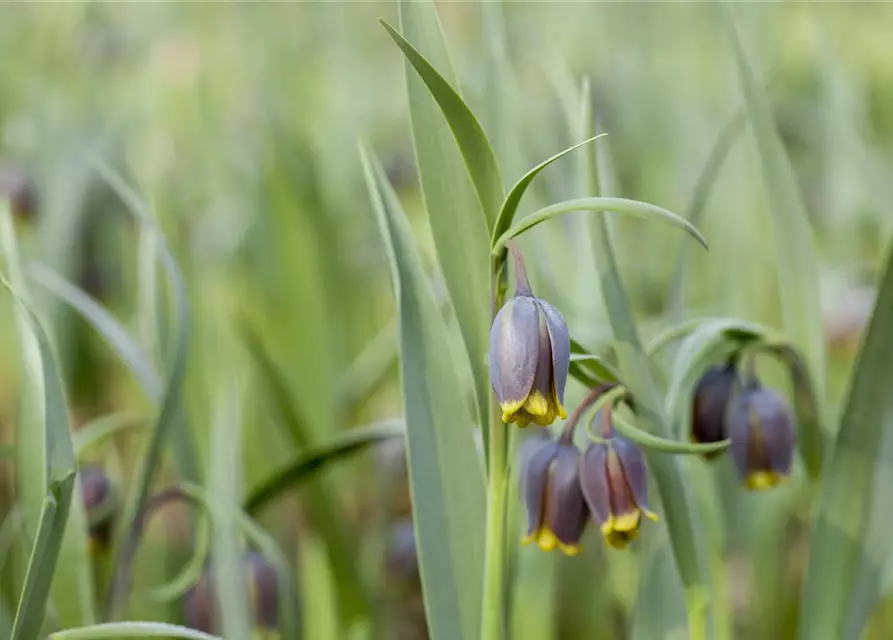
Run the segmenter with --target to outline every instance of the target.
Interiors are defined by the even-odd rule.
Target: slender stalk
[[[488,477],[484,579],[481,636],[481,640],[502,640],[504,632],[504,594],[506,519],[506,505],[509,473],[507,461],[508,443],[508,425],[502,422],[501,410],[494,396],[490,393],[489,406],[489,473]],[[500,276],[505,277],[498,262],[493,260],[492,295],[493,305],[491,315],[493,319],[501,306],[504,288],[500,286]],[[526,278],[520,253],[514,247],[510,247],[516,266],[516,278],[519,272],[526,285]]]

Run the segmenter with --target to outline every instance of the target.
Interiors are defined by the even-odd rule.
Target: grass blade
[[[727,157],[746,123],[746,113],[742,110],[738,110],[720,132],[695,183],[686,218],[693,226],[698,226],[707,203]],[[667,308],[673,320],[679,320],[682,316],[685,277],[690,247],[687,242],[681,242],[677,257],[675,270],[668,298]]]
[[[182,387],[189,344],[190,320],[185,284],[181,273],[148,208],[136,192],[114,170],[97,160],[97,171],[145,228],[150,229],[156,234],[159,257],[166,272],[173,300],[175,319],[171,361],[167,373],[156,420],[147,438],[136,466],[134,483],[124,503],[121,524],[116,532],[112,553],[116,569],[109,591],[107,617],[114,619],[120,612],[127,586],[122,583],[127,574],[127,568],[121,560],[126,541],[137,533],[140,515],[148,497],[151,486],[162,460],[163,451],[172,432],[176,434],[174,450],[182,476],[188,480],[199,476],[190,436],[185,428],[173,429],[180,420]]]
[[[893,399],[888,384],[893,375],[893,285],[893,250],[888,255],[874,310],[855,364],[836,440],[826,455],[817,507],[813,521],[813,531],[800,617],[799,638],[815,640],[859,637],[864,620],[856,620],[847,626],[849,613],[854,607],[867,608],[851,599],[860,567],[873,567],[881,574],[889,551],[886,539],[882,550],[863,546],[877,490],[875,478],[883,462],[883,434],[893,427]],[[880,594],[876,591],[862,597],[875,598]]]
[[[623,214],[646,219],[662,220],[681,228],[706,248],[707,244],[701,233],[687,221],[679,215],[652,204],[617,197],[589,197],[563,201],[543,208],[523,218],[507,230],[494,242],[492,252],[494,256],[501,255],[508,241],[535,226],[557,216],[580,211],[590,211],[600,215],[606,212]]]
[[[400,206],[378,163],[361,146],[360,153],[371,198],[390,264],[398,311],[401,351],[401,373],[407,430],[407,452],[420,571],[430,636],[435,640],[470,640],[478,635],[480,622],[484,530],[484,489],[481,465],[475,449],[470,421],[461,419],[462,396],[449,355],[443,348],[449,338],[423,270],[412,235]]]
[[[162,392],[162,382],[150,360],[139,344],[110,312],[84,292],[47,267],[38,263],[30,263],[27,272],[30,278],[73,308],[105,339],[120,356],[122,360],[135,376],[150,399],[157,402]]]
[[[476,118],[457,91],[420,52],[386,21],[379,21],[406,57],[408,62],[425,84],[450,127],[464,159],[488,224],[488,228],[493,228],[502,203],[503,195],[502,180],[494,151]],[[431,39],[419,41],[433,46]],[[451,65],[447,64],[443,67],[451,70]],[[445,53],[447,48],[444,42],[443,47]]]
[[[242,419],[238,387],[234,384],[228,384],[216,400],[215,424],[212,430],[211,452],[209,466],[209,488],[215,498],[207,504],[213,514],[212,557],[215,569],[213,583],[222,631],[226,637],[250,638],[252,630],[252,620],[248,605],[249,600],[243,565],[243,553],[238,536],[235,513],[239,504],[239,485],[242,473],[240,452]]]
[[[254,515],[282,494],[330,463],[358,452],[367,447],[388,439],[404,436],[405,430],[402,420],[394,420],[351,429],[335,437],[332,442],[300,453],[291,461],[272,473],[250,492],[244,503],[245,512]]]
[[[76,453],[78,459],[82,460],[95,449],[100,447],[108,440],[122,431],[142,425],[144,420],[136,414],[124,411],[104,416],[91,421],[76,432],[72,436]]]
[[[486,361],[489,334],[490,282],[489,241],[490,229],[502,200],[502,185],[490,218],[476,194],[466,166],[440,109],[419,75],[407,60],[406,78],[414,146],[422,192],[439,264],[460,329],[472,376],[478,421],[487,448],[487,406],[490,390]],[[429,0],[399,2],[400,25],[403,33],[452,85],[456,85],[447,47],[434,4]]]
[[[604,133],[589,138],[554,155],[539,164],[530,170],[511,188],[502,205],[492,233],[492,238],[494,242],[510,228],[518,207],[528,186],[540,172],[552,163],[567,154],[606,135],[608,135]]]
[[[50,640],[91,640],[135,638],[176,638],[186,640],[224,640],[219,637],[177,625],[155,622],[119,622],[117,623],[106,623],[56,632],[49,636]]]
[[[796,180],[772,118],[770,110],[745,56],[729,6],[723,5],[721,10],[727,36],[734,50],[740,85],[746,104],[748,116],[756,143],[773,224],[779,272],[780,298],[784,328],[808,364],[810,376],[814,382],[819,398],[825,398],[826,381],[825,346],[820,319],[817,268],[812,231],[797,189]]]
[[[363,589],[357,568],[356,551],[349,532],[344,525],[346,521],[338,498],[320,478],[313,479],[306,489],[308,509],[312,522],[325,540],[327,555],[335,580],[342,615],[349,619],[364,615],[368,608],[368,599]],[[296,447],[303,451],[311,449],[314,444],[306,413],[297,402],[297,396],[291,393],[283,370],[276,363],[256,332],[246,321],[241,324],[242,337],[259,371],[276,409],[289,430]]]
[[[13,293],[24,375],[23,420],[19,437],[20,453],[18,459],[19,483],[26,524],[34,538],[25,581],[13,628],[13,638],[35,638],[41,626],[48,596],[52,593],[58,619],[64,624],[88,624],[95,621],[94,585],[89,556],[86,515],[79,496],[73,499],[76,483],[77,464],[71,438],[67,404],[56,358],[42,325],[21,296],[26,290],[9,208],[4,203],[0,212],[0,235],[12,284],[5,282]],[[27,517],[39,515],[36,524]]]

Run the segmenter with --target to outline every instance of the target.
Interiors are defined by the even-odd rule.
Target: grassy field
[[[543,639],[877,639],[893,635],[889,551],[893,353],[893,273],[888,263],[893,217],[893,55],[888,44],[893,8],[885,3],[652,3],[422,2],[181,3],[19,3],[0,10],[0,198],[0,249],[0,638],[130,637],[326,638]],[[563,406],[570,415],[602,384],[618,385],[616,426],[646,454],[650,508],[658,515],[625,550],[609,548],[598,526],[587,526],[574,557],[519,543],[528,532],[527,463],[545,434],[569,433],[580,450],[605,443],[562,417],[522,429],[500,421],[499,374],[485,354],[495,312],[524,289],[515,264],[505,256],[510,236],[524,257],[532,291],[561,312],[572,340]],[[747,491],[733,461],[755,435],[713,446],[733,451],[709,459],[691,438],[695,389],[706,369],[736,357],[742,379],[758,376],[794,412],[798,445],[790,474],[768,491]],[[516,191],[512,185],[546,158],[604,132],[550,164]]]

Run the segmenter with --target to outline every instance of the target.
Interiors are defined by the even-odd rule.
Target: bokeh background
[[[300,449],[362,424],[401,416],[393,303],[386,263],[358,163],[357,141],[364,138],[382,159],[410,217],[436,287],[440,284],[415,172],[401,55],[378,23],[379,16],[396,25],[396,6],[385,2],[304,2],[298,3],[21,3],[0,9],[0,188],[32,198],[16,218],[23,253],[66,277],[112,310],[152,356],[163,363],[164,311],[152,297],[164,274],[152,266],[153,246],[88,160],[98,154],[135,184],[153,209],[187,282],[192,320],[183,419],[158,485],[203,477],[226,383],[237,380],[244,463],[239,480],[246,492]],[[615,162],[615,193],[685,213],[713,144],[742,104],[730,50],[710,3],[437,3],[464,95],[491,138],[507,181],[576,140],[566,121],[582,76],[589,76],[597,116]],[[832,408],[840,397],[873,296],[872,283],[893,227],[893,50],[889,47],[893,6],[883,3],[746,3],[735,10],[747,52],[769,99],[815,233],[821,268],[821,302],[830,352]],[[398,439],[331,466],[314,479],[312,493],[298,488],[258,515],[296,566],[305,638],[424,637],[400,444]],[[775,252],[753,140],[743,127],[725,161],[699,224],[711,251],[692,250],[686,267],[683,310],[668,307],[682,236],[660,225],[623,220],[615,228],[621,269],[646,337],[668,325],[670,316],[730,315],[778,325]],[[663,541],[662,526],[650,526],[629,552],[607,552],[593,534],[582,557],[570,560],[524,548],[514,557],[512,638],[649,638],[640,593]],[[737,490],[726,462],[718,462],[726,537],[727,600],[741,638],[790,638],[802,576],[808,496],[784,489],[760,501]],[[113,351],[79,316],[37,288],[61,358],[75,425],[124,409],[151,418],[152,406]],[[597,352],[609,338],[595,274],[574,215],[533,230],[523,241],[536,291],[563,310],[575,335]],[[190,556],[194,521],[188,509],[172,503],[151,520],[136,557],[129,617],[185,622],[180,600],[159,603],[144,594],[173,575]],[[0,443],[14,445],[20,377],[12,312],[6,296],[0,304]],[[537,179],[521,210],[576,196],[575,164],[562,159]],[[121,490],[127,487],[141,432],[123,434],[93,456]],[[283,373],[289,401],[300,416],[303,442],[295,436],[254,356],[259,344]],[[3,563],[1,602],[10,612],[21,562],[13,549]],[[13,462],[4,459],[0,479],[0,520],[16,502]],[[882,609],[870,624],[874,638],[889,637]]]

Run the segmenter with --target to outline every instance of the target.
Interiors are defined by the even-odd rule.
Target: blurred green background
[[[361,137],[379,154],[410,216],[436,286],[440,286],[415,172],[401,56],[376,19],[397,23],[395,5],[383,2],[309,3],[40,3],[4,5],[0,18],[0,186],[13,191],[27,178],[37,204],[16,219],[24,254],[59,272],[112,310],[158,363],[164,362],[165,310],[153,296],[164,275],[151,266],[152,240],[142,233],[88,161],[96,153],[127,176],[149,202],[187,280],[192,326],[182,425],[157,486],[204,477],[223,389],[237,381],[244,467],[238,480],[246,493],[296,452],[363,423],[400,417],[393,297],[356,150]],[[583,75],[590,76],[595,108],[614,158],[617,194],[684,212],[713,143],[742,104],[730,50],[708,3],[508,3],[438,2],[438,8],[465,97],[493,142],[507,182],[575,140],[565,113]],[[831,406],[836,408],[873,295],[872,283],[893,225],[893,49],[889,48],[893,6],[882,3],[748,3],[735,8],[745,47],[766,91],[816,234],[821,266],[822,317],[830,349]],[[313,481],[314,499],[297,490],[257,514],[296,566],[305,638],[425,637],[407,522],[409,504],[398,439],[329,468]],[[650,561],[666,534],[652,525],[630,552],[610,554],[592,534],[582,558],[569,560],[523,547],[514,562],[512,638],[659,637],[636,627],[649,614],[636,609],[637,590],[657,568]],[[745,129],[736,139],[699,224],[711,251],[690,253],[684,292],[684,315],[729,315],[776,325],[780,319],[774,247],[753,141]],[[728,603],[741,638],[790,638],[802,570],[809,497],[791,490],[756,499],[737,490],[725,460],[715,472],[723,485]],[[75,425],[122,409],[151,417],[151,404],[102,338],[75,313],[35,287],[42,308],[52,320]],[[536,292],[562,309],[575,336],[597,351],[609,337],[593,269],[574,215],[547,224],[523,239]],[[615,233],[622,272],[646,336],[669,324],[668,300],[682,238],[671,229],[623,219]],[[184,622],[179,602],[156,603],[144,594],[170,577],[192,554],[189,511],[170,505],[151,521],[137,556],[128,617]],[[0,443],[14,443],[19,388],[14,319],[4,298],[0,344]],[[575,165],[562,159],[536,180],[522,210],[575,196]],[[129,483],[139,430],[122,435],[93,455],[122,490]],[[258,347],[280,368],[301,429],[293,429],[256,361]],[[11,610],[22,567],[12,551],[3,568],[1,601]],[[0,460],[0,519],[16,501],[13,463]],[[877,639],[893,633],[882,612],[871,625]]]

